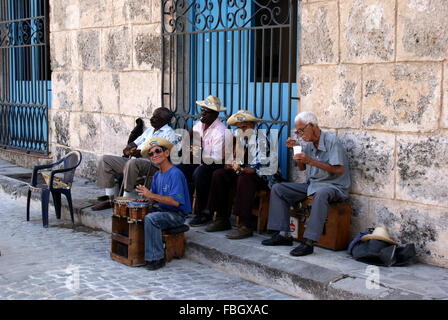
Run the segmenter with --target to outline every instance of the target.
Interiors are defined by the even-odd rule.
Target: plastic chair
[[[48,165],[42,165],[34,167],[28,192],[27,203],[27,221],[29,221],[30,215],[30,201],[32,192],[41,192],[41,198],[43,226],[48,228],[48,206],[50,192],[52,195],[57,219],[61,219],[61,194],[64,194],[68,202],[71,216],[72,223],[74,224],[74,220],[73,207],[71,193],[71,188],[76,169],[82,161],[82,155],[80,151],[72,151],[56,162]],[[47,183],[39,184],[37,182],[39,171],[46,169],[47,172],[40,172]],[[61,178],[57,177],[56,174],[64,174]],[[59,168],[52,169],[58,166]]]

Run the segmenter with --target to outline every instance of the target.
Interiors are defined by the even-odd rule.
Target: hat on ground
[[[158,146],[163,147],[169,150],[171,150],[173,146],[173,144],[167,140],[163,138],[158,137],[154,137],[145,143],[141,151],[141,155],[146,158],[150,157],[149,156],[149,152],[153,147]]]
[[[372,233],[371,234],[363,235],[365,236],[361,237],[361,241],[365,242],[371,239],[374,239],[383,241],[394,245],[398,245],[396,242],[391,239],[386,228],[384,227],[376,227]]]
[[[231,116],[227,121],[227,125],[232,126],[236,125],[237,123],[244,122],[256,122],[261,121],[261,119],[254,117],[249,111],[245,110],[239,110],[239,111]]]
[[[209,95],[205,100],[197,101],[196,102],[198,105],[217,112],[222,112],[226,111],[226,108],[222,106],[221,105],[220,99],[217,97]]]

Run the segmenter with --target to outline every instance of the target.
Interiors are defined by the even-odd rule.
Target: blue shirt
[[[306,173],[309,184],[307,192],[308,196],[314,194],[318,188],[325,187],[329,187],[334,188],[341,192],[344,197],[348,197],[348,193],[351,183],[348,159],[344,148],[338,138],[334,135],[328,132],[321,131],[318,147],[316,149],[312,142],[308,142],[305,147],[304,152],[306,155],[317,160],[334,166],[339,165],[344,166],[344,171],[342,175],[333,174],[313,166],[306,165]]]
[[[180,211],[185,214],[189,214],[191,212],[191,208],[188,188],[185,176],[184,175],[181,170],[174,166],[162,174],[159,170],[156,172],[153,178],[151,186],[151,192],[163,196],[170,196],[179,203],[178,207],[167,205],[162,203],[158,203],[158,205],[162,210],[171,211]]]

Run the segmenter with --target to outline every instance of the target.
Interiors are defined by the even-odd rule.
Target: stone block
[[[102,142],[102,152],[105,154],[117,155],[121,156],[123,150],[127,144],[128,139],[130,134],[132,130],[135,126],[134,118],[103,114],[101,118]]]
[[[112,25],[113,7],[113,0],[94,0],[96,1],[88,0],[79,0],[80,23],[80,27],[83,28],[104,27]]]
[[[159,73],[151,72],[126,72],[120,74],[120,113],[124,115],[139,117],[151,117],[153,109],[161,106],[161,96],[160,77]]]
[[[419,260],[425,263],[431,264],[443,267],[448,267],[448,253],[446,249],[446,245],[448,238],[448,209],[434,206],[427,206],[391,200],[375,199],[371,199],[370,204],[371,215],[376,217],[377,226],[382,225],[386,226],[389,232],[390,236],[400,244],[414,243]]]
[[[133,27],[132,31],[133,35],[133,40],[132,44],[133,48],[133,62],[134,70],[161,70],[161,37],[158,29],[158,25],[138,25]]]
[[[349,194],[349,201],[352,207],[352,213],[350,225],[350,237],[351,239],[357,235],[358,233],[371,227],[375,227],[376,220],[374,216],[372,217],[370,213],[370,208],[369,206],[370,202],[370,198],[368,197],[353,194]]]
[[[151,1],[151,17],[150,22],[155,23],[160,23],[161,21],[161,1]]]
[[[367,131],[353,131],[341,130],[338,135],[346,149],[350,164],[350,169],[352,181],[351,192],[358,194],[394,199],[394,189],[395,185],[393,180],[395,165],[394,161],[395,155],[395,134]]]
[[[89,151],[96,153],[102,153],[101,144],[102,135],[103,133],[101,129],[101,118],[100,114],[96,113],[86,113],[72,112],[70,116],[70,127],[77,129],[70,132],[70,147],[75,149],[79,149]]]
[[[360,63],[379,62],[394,61],[395,33],[395,2],[388,0],[347,0],[340,2],[341,26],[341,62]]]
[[[396,188],[396,198],[403,200],[448,207],[448,188],[447,183],[448,161],[448,135],[446,131],[438,135],[399,135],[397,138],[397,149],[398,155],[397,159]]]
[[[339,55],[338,51],[339,45],[339,40],[338,25],[339,21],[338,16],[338,3],[336,1],[325,3],[307,4],[302,6],[302,64],[337,64],[339,61]]]
[[[77,43],[80,65],[83,70],[98,70],[100,67],[100,30],[82,30],[77,33]]]
[[[444,62],[444,74],[443,89],[444,87],[442,102],[443,100],[442,111],[441,126],[444,128],[448,128],[448,62]]]
[[[76,111],[81,110],[82,102],[82,76],[80,72],[77,71],[73,72],[52,72],[52,107],[58,109],[63,109],[67,110]]]
[[[70,113],[67,111],[50,109],[50,117],[49,121],[50,127],[50,141],[59,145],[68,146],[70,141]]]
[[[131,31],[129,27],[122,27],[106,29],[102,30],[101,39],[102,57],[102,67],[107,70],[127,70],[131,68],[132,64],[132,60]]]
[[[302,67],[299,75],[299,95],[301,98],[301,111],[310,111],[315,113],[321,126],[333,128],[359,128],[360,124],[361,100],[361,66],[351,65],[341,65],[337,66],[306,66]]]
[[[150,23],[160,21],[153,18],[152,7],[157,7],[152,3],[159,1],[147,0],[113,0],[113,21],[114,25],[122,25],[126,23]],[[160,18],[160,6],[158,16]]]
[[[442,60],[448,58],[448,21],[446,18],[448,15],[448,8],[446,0],[398,0],[397,31],[397,61],[428,60]]]
[[[78,65],[79,65],[77,57],[77,48],[78,44],[75,37],[77,33],[66,31],[60,32],[54,32],[50,33],[50,47],[51,69],[53,71],[57,71],[70,70],[77,69]]]
[[[117,73],[105,72],[83,72],[83,110],[86,111],[113,113],[119,113],[120,91],[120,85],[119,76]]]
[[[442,67],[440,63],[397,63],[399,64],[373,65],[363,67],[363,126],[367,128],[400,131],[413,131],[432,130],[437,128],[440,115],[441,93]]]
[[[52,0],[52,3],[50,3],[50,13],[51,17],[50,22],[50,32],[64,30],[70,30],[79,29],[80,21],[79,0]]]

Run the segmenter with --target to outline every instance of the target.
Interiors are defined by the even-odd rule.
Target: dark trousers
[[[223,167],[223,164],[209,164],[211,165],[203,164],[200,165],[196,164],[180,164],[176,166],[184,173],[186,178],[187,182],[192,182],[196,191],[196,208],[193,208],[193,210],[196,214],[200,214],[203,210],[207,209],[207,205],[209,194],[212,177],[214,171]],[[192,194],[191,197],[192,200]]]
[[[208,204],[208,208],[211,213],[217,211],[217,217],[228,219],[231,215],[233,203],[233,213],[240,217],[242,224],[247,227],[253,229],[255,224],[255,218],[251,213],[255,198],[256,192],[260,190],[267,189],[267,185],[265,181],[256,174],[247,174],[243,173],[238,175],[232,170],[227,170],[223,168],[213,172],[213,174]]]

